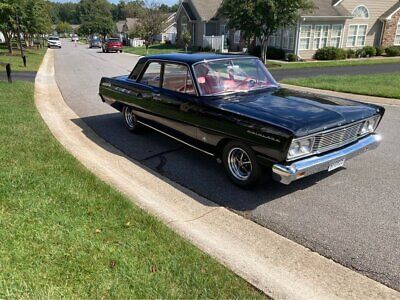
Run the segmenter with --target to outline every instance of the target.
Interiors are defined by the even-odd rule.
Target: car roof
[[[189,64],[192,64],[200,62],[221,59],[227,59],[250,58],[255,58],[257,57],[246,55],[223,54],[205,53],[196,53],[192,54],[178,53],[169,53],[167,54],[150,55],[142,58],[142,60],[161,60],[168,61],[181,62]]]

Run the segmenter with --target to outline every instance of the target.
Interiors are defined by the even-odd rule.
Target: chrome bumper
[[[344,159],[348,160],[358,155],[370,150],[376,149],[379,145],[382,139],[381,135],[374,134],[361,139],[355,143],[339,150],[324,154],[314,156],[297,161],[289,165],[279,164],[273,165],[273,174],[272,172],[273,179],[287,185],[301,178],[323,171],[328,170],[329,166]]]

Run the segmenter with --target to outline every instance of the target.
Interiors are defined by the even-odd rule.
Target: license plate
[[[345,159],[343,159],[341,160],[331,164],[328,169],[329,172],[339,168],[343,166],[345,162]]]

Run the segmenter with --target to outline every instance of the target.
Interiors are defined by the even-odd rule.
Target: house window
[[[311,47],[311,36],[312,26],[310,25],[302,25],[300,28],[300,38],[299,49],[302,50],[309,50]]]
[[[282,36],[283,34],[282,48],[290,50],[290,49],[294,49],[295,35],[294,31],[291,27],[290,29],[285,29],[284,28]]]
[[[184,32],[188,32],[189,31],[188,22],[189,22],[187,17],[186,16],[185,14],[183,17],[182,15],[181,24],[181,29],[182,35]]]
[[[349,27],[347,41],[347,47],[358,47],[365,46],[367,30],[367,25],[350,25]]]
[[[400,45],[400,20],[397,26],[397,29],[395,38],[394,45]]]
[[[361,5],[357,7],[353,10],[352,16],[353,14],[354,18],[361,19],[368,19],[369,17],[369,12],[367,8],[365,6]]]
[[[271,35],[268,41],[269,46],[274,47],[275,47],[276,41],[276,33],[272,34],[274,35]]]
[[[235,30],[234,37],[234,42],[235,44],[239,44],[241,39],[241,32],[242,31],[238,30],[236,32]]]
[[[327,46],[328,44],[329,33],[330,25],[317,25],[315,26],[314,35],[314,49],[319,49]]]
[[[339,24],[337,25],[332,25],[332,28],[330,42],[330,46],[338,48],[341,46],[341,40],[343,28],[343,25]]]
[[[282,30],[278,30],[276,34],[275,47],[277,48],[281,48],[282,36]]]
[[[289,46],[288,50],[289,49],[293,50],[295,46],[295,30],[292,28],[289,32]]]

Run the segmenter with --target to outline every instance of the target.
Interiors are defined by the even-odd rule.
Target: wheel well
[[[224,148],[229,142],[233,141],[233,139],[225,138],[223,139],[217,144],[215,154],[217,158],[221,158],[222,154],[222,152]]]

